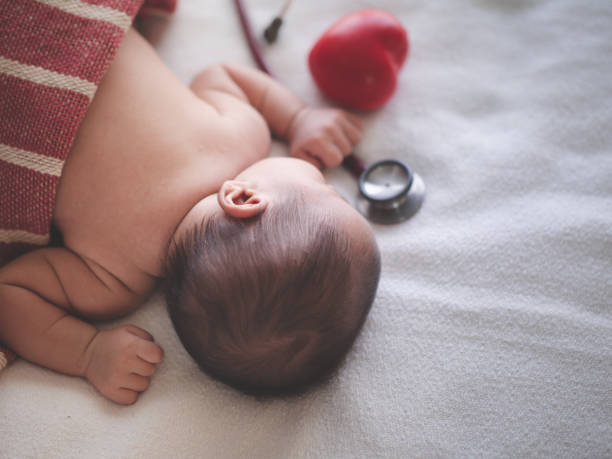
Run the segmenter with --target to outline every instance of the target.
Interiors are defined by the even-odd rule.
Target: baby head
[[[205,198],[194,207],[180,224],[170,248],[166,268],[166,297],[171,320],[185,348],[207,374],[245,393],[261,396],[297,394],[326,379],[341,362],[361,329],[374,298],[380,273],[379,251],[369,225],[332,187],[326,184],[321,173],[306,161],[289,158],[268,158],[252,165],[233,180],[225,182],[218,194]]]

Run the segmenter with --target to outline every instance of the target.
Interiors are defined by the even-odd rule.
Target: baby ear
[[[233,180],[229,180],[224,182],[218,194],[218,201],[222,209],[230,216],[236,218],[251,218],[263,212],[268,205],[268,201],[261,191],[245,182]]]

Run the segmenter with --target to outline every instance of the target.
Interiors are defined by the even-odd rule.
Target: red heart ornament
[[[397,75],[408,55],[409,47],[408,33],[399,21],[389,13],[379,10],[362,10],[344,17],[330,27],[318,40],[310,51],[308,59],[310,71],[319,89],[330,99],[349,108],[366,110],[375,109],[385,104],[395,91],[397,84]]]

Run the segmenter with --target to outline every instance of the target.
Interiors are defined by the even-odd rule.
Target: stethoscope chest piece
[[[391,159],[376,162],[367,167],[359,178],[359,195],[356,202],[357,209],[369,220],[381,224],[393,224],[409,219],[418,212],[424,200],[425,194],[425,186],[423,180],[401,161]]]

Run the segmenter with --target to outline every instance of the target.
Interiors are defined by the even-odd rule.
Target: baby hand
[[[158,345],[153,342],[153,337],[147,332],[131,324],[113,329],[99,331],[88,348],[89,361],[84,375],[96,389],[109,399],[117,403],[127,405],[132,404],[137,400],[139,393],[145,391],[149,386],[150,378],[156,370],[156,365],[162,361],[163,351]]]
[[[351,153],[353,148],[361,139],[363,128],[363,121],[358,117],[342,110],[336,109],[318,109],[306,107],[297,114],[290,127],[288,136],[290,143],[291,156],[308,161],[320,169],[337,166]]]

